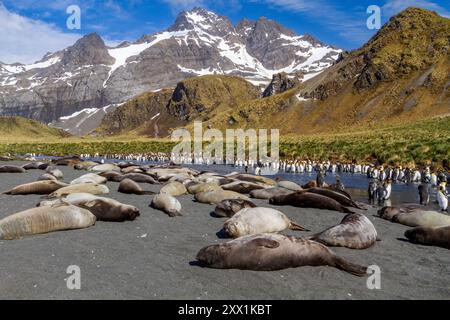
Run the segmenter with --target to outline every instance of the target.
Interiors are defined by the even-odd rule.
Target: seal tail
[[[8,195],[12,195],[12,190],[8,190],[10,191],[6,191],[1,194]]]
[[[291,221],[291,224],[289,229],[295,231],[304,231],[309,232],[310,230],[305,228],[300,225],[296,223]]]
[[[338,256],[335,256],[335,266],[339,269],[354,275],[357,276],[362,277],[367,275],[367,267],[366,267],[346,261],[346,260]]]

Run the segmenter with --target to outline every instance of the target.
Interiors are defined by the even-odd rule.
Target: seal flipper
[[[150,191],[143,191],[139,194],[142,195],[154,195],[157,193]]]
[[[292,221],[291,220],[291,224],[289,228],[289,229],[295,231],[302,231],[309,232],[310,230],[303,227],[296,223]]]
[[[355,212],[350,210],[349,208],[342,206],[342,209],[344,213],[350,214],[354,214]]]
[[[172,210],[171,210],[166,213],[170,216],[169,217],[173,218],[174,217],[180,217],[183,215],[180,212]]]
[[[367,275],[367,267],[366,267],[346,261],[346,260],[338,256],[335,256],[334,259],[335,266],[339,269],[354,275],[357,276],[362,277]]]
[[[267,248],[272,249],[278,248],[280,245],[280,243],[274,240],[272,240],[264,238],[258,238],[249,242],[249,245],[251,245],[259,247],[263,247]]]

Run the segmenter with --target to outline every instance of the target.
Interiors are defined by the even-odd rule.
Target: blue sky
[[[0,0],[0,60],[7,63],[18,62],[28,63],[38,60],[48,51],[56,51],[71,44],[82,35],[95,32],[101,35],[108,43],[113,44],[125,40],[135,40],[143,35],[163,30],[171,25],[179,12],[198,5],[229,17],[234,24],[244,18],[255,19],[264,16],[275,20],[300,34],[308,33],[322,41],[348,50],[358,48],[375,33],[366,27],[367,7],[375,4],[382,8],[383,23],[396,13],[409,6],[417,6],[434,10],[445,16],[450,17],[450,0],[357,0],[353,1],[309,0],[140,0],[108,0],[104,1],[92,0]],[[71,31],[66,28],[67,13],[66,8],[72,4],[80,5],[82,22],[81,30]]]

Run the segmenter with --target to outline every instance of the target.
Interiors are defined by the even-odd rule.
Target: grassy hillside
[[[49,127],[39,122],[19,117],[0,117],[0,142],[5,143],[25,141],[34,141],[53,140],[57,141],[62,138],[68,138],[70,135],[61,130]]]
[[[180,82],[174,90],[167,89],[159,92],[146,93],[123,105],[113,112],[105,117],[100,128],[96,131],[95,135],[130,135],[157,138],[167,137],[174,128],[189,126],[194,120],[208,121],[241,105],[260,96],[260,90],[240,77],[210,75],[208,76],[196,77]]]

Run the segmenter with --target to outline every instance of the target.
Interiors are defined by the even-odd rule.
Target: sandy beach
[[[136,206],[141,210],[141,215],[136,221],[121,223],[98,222],[95,226],[83,230],[51,233],[13,241],[0,241],[0,299],[238,299],[444,299],[450,299],[450,250],[441,248],[415,245],[405,241],[403,235],[407,227],[382,220],[376,216],[377,207],[364,212],[375,225],[382,241],[369,249],[363,251],[338,248],[332,250],[350,261],[365,265],[379,265],[381,272],[381,290],[369,290],[366,284],[367,278],[359,278],[331,267],[305,267],[274,272],[254,272],[234,270],[217,270],[201,268],[192,264],[198,251],[205,246],[226,241],[217,236],[225,220],[211,217],[214,207],[193,202],[193,195],[179,197],[184,217],[170,218],[163,213],[149,207],[151,196],[133,196],[117,193],[118,183],[107,182],[111,192],[108,197]],[[306,236],[323,230],[340,222],[345,215],[337,212],[284,207],[280,209],[293,220],[308,228],[312,232],[288,232],[293,235]],[[34,207],[40,200],[40,196],[14,196],[0,195],[0,218]],[[34,181],[43,173],[39,170],[33,170],[23,174],[0,174],[0,192],[17,185]],[[81,267],[81,290],[70,291],[66,286],[67,268],[72,265]],[[59,167],[64,173],[66,182],[86,173],[66,167]],[[142,185],[146,190],[159,191],[161,186]],[[265,201],[255,201],[258,205],[270,207]]]

